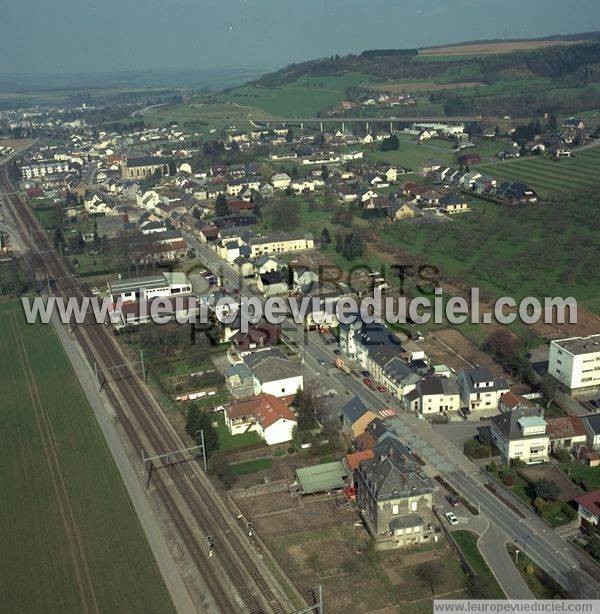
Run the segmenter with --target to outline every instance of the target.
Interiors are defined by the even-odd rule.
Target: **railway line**
[[[196,461],[178,462],[155,470],[152,475],[152,486],[177,535],[177,540],[209,591],[215,607],[222,613],[236,612],[284,614],[292,609],[279,587],[275,585],[240,527],[231,516]],[[133,451],[143,450],[152,455],[163,454],[185,447],[158,403],[146,388],[139,374],[131,366],[111,367],[122,353],[110,330],[103,325],[88,321],[71,329],[90,364],[97,363],[101,373],[112,373],[102,388],[116,410],[119,422]],[[64,262],[54,251],[33,213],[14,190],[6,168],[0,169],[0,183],[11,211],[15,226],[43,274],[54,281],[54,294],[66,297],[84,298],[84,290],[70,273]],[[206,538],[207,534],[214,537],[214,555],[210,557]]]

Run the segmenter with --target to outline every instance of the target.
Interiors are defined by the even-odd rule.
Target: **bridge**
[[[439,123],[448,124],[480,122],[484,119],[482,116],[435,116],[369,117],[330,117],[280,118],[269,120],[253,120],[252,123],[257,127],[264,127],[279,126],[283,127],[298,126],[303,130],[305,125],[318,124],[322,133],[326,124],[341,124],[342,130],[344,130],[346,124],[365,124],[367,131],[371,124],[385,124],[390,126],[390,132],[394,132],[394,125],[408,123]]]

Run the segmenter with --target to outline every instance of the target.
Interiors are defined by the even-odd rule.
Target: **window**
[[[421,531],[421,527],[419,526],[415,527],[413,528],[415,529],[413,529],[415,533],[417,533]]]
[[[409,527],[410,528],[406,528],[405,533],[405,534],[409,534],[412,533],[412,529]]]
[[[399,513],[399,504],[398,506],[397,504],[392,506],[392,512],[395,516],[396,515]]]
[[[411,509],[411,511],[417,511],[418,502],[416,501],[411,501],[410,507]]]

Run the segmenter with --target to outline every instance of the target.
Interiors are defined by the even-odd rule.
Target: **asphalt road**
[[[479,507],[488,520],[495,539],[486,546],[486,559],[492,568],[502,569],[503,588],[508,595],[521,592],[522,584],[515,567],[512,574],[506,562],[505,542],[515,542],[537,564],[564,586],[571,587],[575,572],[581,584],[580,595],[591,598],[600,598],[600,581],[582,569],[582,561],[587,569],[591,564],[587,557],[553,531],[546,523],[523,506],[524,520],[519,517],[483,486],[486,480],[481,470],[450,442],[432,428],[429,423],[403,411],[391,397],[369,389],[359,379],[345,375],[333,368],[326,377],[318,360],[329,362],[335,357],[331,347],[326,345],[318,333],[307,333],[303,351],[305,364],[329,380],[326,385],[359,397],[374,411],[392,407],[396,409],[396,416],[387,420],[399,437],[426,461],[428,471],[439,473],[473,504]],[[239,289],[245,295],[255,294],[231,267],[219,258],[213,250],[202,244],[190,235],[183,233],[189,244],[195,248],[201,260],[214,272],[220,271],[226,287]],[[303,333],[301,325],[290,324],[297,342]]]

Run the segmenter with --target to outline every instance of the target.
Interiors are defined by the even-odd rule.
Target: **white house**
[[[254,378],[254,389],[256,395],[264,393],[279,397],[294,396],[303,386],[303,376],[298,366],[289,361],[279,349],[275,349],[244,356],[244,361],[252,371]]]
[[[286,189],[290,185],[291,181],[291,177],[285,173],[280,173],[273,175],[271,179],[271,183],[275,189]]]
[[[512,460],[519,459],[528,464],[534,464],[548,461],[550,440],[547,430],[547,424],[543,417],[543,410],[536,408],[519,408],[509,412],[504,412],[491,418],[491,438],[499,451],[504,462],[508,463]]]
[[[297,423],[296,417],[290,408],[280,399],[269,394],[260,394],[248,400],[233,404],[226,407],[224,413],[225,423],[232,436],[252,431],[257,432],[262,439],[269,445],[274,445],[292,440],[292,432]]]
[[[576,498],[575,501],[578,505],[578,513],[581,519],[590,524],[596,526],[600,525],[600,490],[596,490]]]
[[[479,367],[460,373],[458,377],[458,383],[463,405],[472,411],[483,410],[498,409],[500,397],[509,391],[509,387],[506,381],[501,378],[495,378],[489,369],[484,367]]]
[[[423,379],[418,382],[414,390],[404,395],[404,406],[407,411],[413,411],[421,415],[442,414],[446,414],[449,412],[457,412],[460,408],[460,397],[457,380],[453,377],[446,377],[442,376]]]

